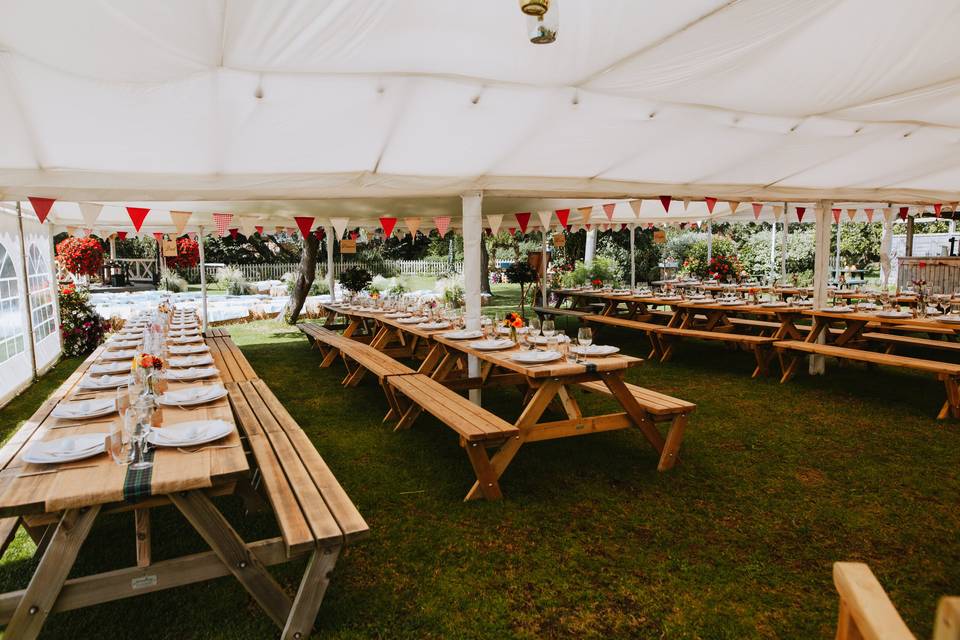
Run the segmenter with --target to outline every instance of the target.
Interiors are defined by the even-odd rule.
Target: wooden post
[[[914,230],[914,216],[907,216],[906,223],[905,253],[906,256],[913,256]]]

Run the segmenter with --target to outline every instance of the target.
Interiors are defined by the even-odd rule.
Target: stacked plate
[[[471,330],[461,329],[463,330],[458,330],[441,334],[441,337],[455,340],[472,339],[479,338],[483,336],[482,330]]]
[[[892,318],[896,319],[911,318],[913,313],[906,311],[900,311],[889,310],[878,312],[876,315],[883,318]]]
[[[538,335],[534,336],[531,336],[527,339],[536,344],[545,344],[548,342],[548,338],[542,335]],[[564,334],[560,334],[553,336],[559,342],[570,342],[570,338]]]
[[[697,298],[689,300],[694,304],[710,304],[716,302],[714,299],[705,297]]]
[[[226,396],[228,391],[221,385],[209,385],[168,391],[158,397],[158,401],[161,405],[174,406],[193,406],[200,405],[217,400]]]
[[[140,340],[125,340],[115,339],[108,344],[107,349],[112,351],[117,350],[134,349],[140,346]]]
[[[468,346],[471,348],[482,351],[490,351],[506,349],[515,346],[512,340],[506,339],[486,339],[469,343]]]
[[[105,439],[108,433],[92,433],[34,443],[27,447],[22,456],[23,461],[35,464],[43,464],[60,463],[83,459],[100,454],[105,450]]]
[[[939,321],[953,324],[960,324],[960,315],[949,314],[951,315],[946,315],[940,318],[939,317]]]
[[[619,352],[619,348],[609,345],[591,345],[587,346],[574,346],[569,350],[576,354],[588,357],[603,357],[615,354]]]
[[[853,308],[849,306],[844,305],[842,306],[833,306],[824,308],[823,311],[831,313],[848,313],[853,311]]]
[[[519,351],[509,355],[512,361],[524,364],[540,364],[555,361],[562,358],[562,354],[557,351],[550,350],[546,351]]]
[[[769,308],[779,308],[789,306],[786,302],[782,301],[770,301],[759,304],[760,307]]]
[[[204,344],[179,345],[171,345],[169,348],[169,352],[173,355],[180,355],[204,353],[209,352],[209,348]]]
[[[218,370],[214,367],[193,367],[195,368],[171,369],[166,372],[166,379],[173,381],[185,381],[196,380],[211,377],[218,375]]]
[[[116,410],[116,403],[114,398],[100,398],[96,399],[58,404],[51,413],[52,417],[73,420],[79,420],[99,417],[111,414]]]
[[[172,367],[177,368],[201,366],[212,365],[214,362],[213,358],[208,354],[203,355],[183,356],[170,358],[168,364]]]
[[[428,330],[433,330],[449,328],[450,324],[447,322],[425,322],[417,324],[417,328]]]
[[[670,301],[679,301],[683,299],[681,298],[683,297],[674,295],[675,296],[663,296],[659,298],[660,300],[665,302]]]
[[[108,351],[103,353],[100,358],[102,360],[110,360],[114,361],[119,360],[130,360],[138,354],[138,350],[132,349],[128,350]]]
[[[203,338],[198,335],[186,335],[179,337],[173,337],[169,340],[171,344],[188,344],[193,343],[202,342]]]
[[[234,431],[234,425],[222,420],[204,420],[200,421],[193,421],[151,430],[147,437],[148,442],[158,447],[191,447],[215,441],[227,436]]]
[[[726,300],[721,300],[719,304],[725,306],[735,306],[745,304],[745,301],[738,299],[724,299]]]
[[[89,369],[90,373],[99,375],[106,374],[119,374],[129,371],[131,367],[129,363],[121,361],[112,361],[99,364],[92,364]]]
[[[409,316],[411,314],[404,312],[393,312],[391,313],[385,314],[384,318],[404,318]]]
[[[401,324],[419,324],[427,321],[429,319],[425,317],[408,317],[397,320]]]
[[[80,389],[95,390],[106,390],[128,385],[130,376],[126,374],[124,375],[107,375],[95,377],[87,376],[82,380],[78,386]]]

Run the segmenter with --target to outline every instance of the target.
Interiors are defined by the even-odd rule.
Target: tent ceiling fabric
[[[692,197],[766,202],[831,200],[911,203],[960,201],[960,50],[952,41],[960,26],[960,4],[953,0],[910,2],[863,0],[687,0],[680,2],[561,0],[559,37],[554,45],[536,46],[526,41],[525,21],[514,1],[348,0],[151,0],[51,2],[0,0],[0,199],[23,199],[28,195],[111,203],[166,202],[150,208],[191,210],[183,202],[232,202],[230,211],[324,210],[318,199],[391,199],[432,204],[448,215],[460,215],[458,194],[475,189],[494,196],[573,198]],[[369,216],[389,213],[389,202],[362,201]]]

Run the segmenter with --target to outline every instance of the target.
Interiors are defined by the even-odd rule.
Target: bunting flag
[[[68,226],[67,225],[66,230],[69,236],[74,237],[78,236],[77,235],[78,231],[77,227],[72,226]]]
[[[493,235],[497,234],[502,223],[503,216],[501,213],[496,215],[488,215],[487,218],[489,226]]]
[[[683,201],[683,208],[685,212],[687,211],[691,200],[690,198],[684,198]]]
[[[421,218],[417,217],[409,217],[404,219],[404,223],[410,234],[414,240],[415,240],[419,227],[421,223]]]
[[[615,211],[616,203],[609,203],[601,205],[608,221],[612,221],[614,212]]]
[[[129,207],[125,207],[136,231],[139,232],[146,217],[150,210],[149,208]]]
[[[578,210],[581,216],[581,222],[585,224],[590,223],[593,209],[593,206],[587,206],[585,207],[579,207]]]
[[[893,217],[893,213],[892,208],[886,207],[881,209],[882,214],[885,222],[889,223],[892,222]]]
[[[668,196],[660,195],[659,199],[666,213],[669,213],[669,208],[672,201],[672,197]]]
[[[222,237],[227,235],[229,225],[233,217],[233,213],[213,213],[212,215],[218,235]]]
[[[342,238],[350,218],[342,217],[338,217],[336,218],[330,218],[330,223],[334,230],[336,240],[338,241]]]
[[[905,221],[907,219],[909,211],[909,207],[900,207],[899,210],[898,216],[901,220]]]
[[[258,235],[263,236],[264,226],[262,225],[255,225],[254,230],[255,228],[255,231]]]
[[[385,236],[389,238],[392,234],[396,225],[397,221],[397,217],[380,217],[379,220],[382,229],[383,229]]]
[[[37,197],[27,197],[38,218],[41,223],[44,223],[56,199]]]
[[[451,220],[450,216],[440,216],[434,218],[434,224],[441,238],[445,237],[446,233],[448,232]],[[528,219],[530,214],[527,214]]]
[[[508,230],[511,236],[515,235],[516,231],[516,227],[509,227]]]
[[[775,221],[780,221],[784,214],[784,205],[773,205],[773,210]]]
[[[117,231],[116,234],[119,240],[126,240],[128,231]]]
[[[636,199],[638,200],[631,200],[629,203],[634,214],[635,218],[639,218],[642,206],[642,200]]]
[[[91,228],[84,228],[83,231],[85,237],[89,237],[93,234],[93,229]]]
[[[850,208],[846,210],[848,218],[848,220],[853,221],[856,215],[857,211],[858,210],[854,208]]]
[[[351,231],[349,235],[351,240],[358,240],[360,235],[358,231]]]
[[[868,222],[872,223],[873,220],[874,210],[873,208],[865,208],[864,211],[867,218]]]
[[[197,241],[199,236],[198,232],[197,232],[192,231],[187,233],[187,237],[191,239],[192,240]]]
[[[186,226],[192,214],[191,212],[177,211],[170,211],[170,216],[175,227],[177,236],[182,236]]]
[[[324,228],[320,227],[313,232],[314,236],[318,241],[322,241],[325,235]]]
[[[562,209],[554,211],[555,213],[562,227],[566,227],[567,226],[570,213],[570,209]]]
[[[806,207],[802,207],[798,206],[794,208],[797,216],[798,222],[802,222],[803,217],[805,213]]]
[[[717,198],[707,197],[706,196],[705,201],[709,214],[712,214],[715,206],[717,202]]]
[[[763,203],[759,203],[753,202],[752,205],[755,220],[759,220],[761,214]]]
[[[94,225],[102,210],[103,206],[104,205],[92,203],[79,203],[78,205],[80,209],[81,215],[85,223],[90,227]]]
[[[158,242],[162,242],[164,234],[161,232],[153,232],[152,235],[154,239]]]
[[[276,225],[274,231],[275,235],[283,234],[286,230],[284,226]]]
[[[228,231],[230,236],[232,240],[237,240],[239,233],[239,228],[230,228]]]
[[[834,220],[835,224],[839,224],[842,211],[840,208],[832,208],[831,210]]]
[[[523,212],[521,213],[516,213],[515,217],[519,226],[521,233],[526,233],[526,231],[531,214],[530,212]]]
[[[255,220],[251,218],[241,218],[239,227],[242,232],[244,236],[248,238],[253,235],[254,231]]]
[[[941,217],[942,203],[935,203],[933,206],[934,211],[935,215],[937,218]]]
[[[311,216],[295,216],[294,219],[298,229],[299,229],[301,236],[305,238],[311,231],[315,217]]]
[[[627,223],[621,223],[620,228],[620,230],[621,232],[627,230],[628,226]]]
[[[544,211],[538,211],[537,213],[540,223],[541,229],[545,231],[549,229],[552,216],[553,216],[553,212],[549,210]]]
[[[728,201],[728,205],[730,209],[731,214],[735,214],[740,204],[740,202],[736,201]]]
[[[287,235],[291,236],[291,237],[295,235],[297,233],[298,229],[297,227],[286,227],[285,231],[286,231]]]

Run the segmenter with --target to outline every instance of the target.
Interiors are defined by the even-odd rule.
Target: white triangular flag
[[[784,214],[784,205],[773,205],[773,211],[774,217],[776,221],[780,221]]]
[[[409,232],[411,236],[415,239],[418,230],[421,223],[421,217],[408,217],[403,219],[405,225]]]
[[[102,210],[103,205],[94,203],[79,203],[81,214],[84,221],[88,227],[92,227],[96,221]]]
[[[547,210],[545,211],[537,211],[541,226],[541,229],[545,230],[549,229],[552,216],[553,216],[553,210]]]
[[[330,223],[333,227],[336,235],[336,239],[338,240],[342,239],[348,223],[350,218],[344,217],[337,217],[335,218],[330,218]]]
[[[495,215],[488,215],[487,218],[489,226],[493,235],[497,234],[502,222],[503,218],[503,214],[497,214]]]

